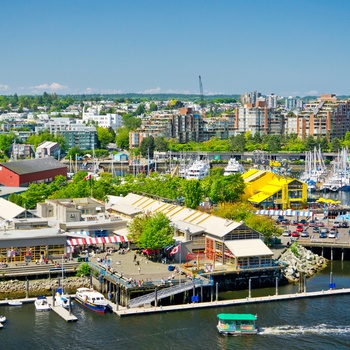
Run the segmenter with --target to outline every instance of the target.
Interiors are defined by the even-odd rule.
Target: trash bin
[[[88,262],[89,260],[88,256],[85,257],[85,262]]]
[[[176,268],[174,266],[170,265],[168,267],[168,271],[172,271]]]

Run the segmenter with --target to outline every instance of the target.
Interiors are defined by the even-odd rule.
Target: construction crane
[[[204,104],[204,99],[203,86],[201,77],[199,74],[199,81],[200,97],[200,104],[202,108],[204,107],[205,103]]]

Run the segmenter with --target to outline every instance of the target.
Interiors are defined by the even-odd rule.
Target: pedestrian
[[[141,274],[141,267],[139,265],[138,270],[138,274]]]
[[[137,257],[135,253],[134,255],[133,260],[133,262],[136,262]]]
[[[112,298],[111,293],[112,292],[108,291],[108,295],[106,296],[108,296],[108,300],[111,300],[111,296]]]

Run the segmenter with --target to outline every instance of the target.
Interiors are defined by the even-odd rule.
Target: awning
[[[93,237],[95,238],[90,238],[91,245],[92,244],[104,244],[106,242],[104,237]]]
[[[124,242],[124,238],[121,236],[107,236],[109,237],[105,237],[105,242],[108,243],[115,243],[119,242],[120,243]]]
[[[74,238],[76,239],[71,239],[67,241],[68,243],[68,245],[72,246],[81,245],[85,245],[86,243],[86,239],[84,238]]]
[[[278,215],[295,216],[299,216],[310,217],[314,215],[314,213],[310,211],[295,210],[289,209],[287,210],[259,210],[255,212],[256,214],[261,215],[277,216]]]

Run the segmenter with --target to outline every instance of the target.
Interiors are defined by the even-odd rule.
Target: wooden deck
[[[66,309],[61,306],[53,306],[53,298],[51,297],[47,297],[48,303],[50,304],[52,311],[53,311],[67,322],[73,322],[78,320],[78,318],[71,313]]]
[[[218,301],[177,305],[153,307],[154,306],[148,307],[132,308],[128,309],[124,307],[119,306],[118,311],[113,311],[120,317],[144,314],[149,314],[153,313],[177,311],[193,309],[210,308],[257,303],[301,299],[306,298],[325,297],[350,294],[350,288],[343,288],[345,289],[326,290],[311,292],[277,295],[259,297],[249,298]]]

